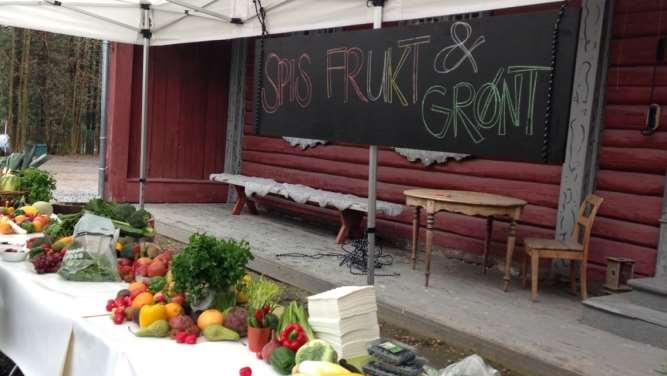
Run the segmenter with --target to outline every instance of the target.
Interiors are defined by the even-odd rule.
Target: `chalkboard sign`
[[[476,19],[411,26],[265,39],[263,49],[257,42],[257,55],[263,63],[256,66],[256,128],[259,134],[321,139],[353,143],[396,146],[428,150],[466,153],[503,159],[561,163],[564,158],[580,9],[568,8],[561,15],[556,11],[485,17]]]

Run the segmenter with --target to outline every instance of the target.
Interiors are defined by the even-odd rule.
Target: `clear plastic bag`
[[[86,213],[74,227],[74,240],[63,258],[58,274],[67,280],[91,282],[120,281],[120,277],[117,271],[114,247],[119,231],[114,226],[110,219],[92,214]]]

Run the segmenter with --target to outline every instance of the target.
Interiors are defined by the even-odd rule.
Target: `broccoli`
[[[112,210],[113,214],[113,219],[119,220],[121,221],[128,222],[131,217],[136,211],[135,207],[128,203],[119,204],[114,206]]]
[[[131,215],[127,221],[131,226],[135,228],[142,229],[148,225],[147,221],[150,219],[151,215],[146,210],[141,209],[136,211]]]

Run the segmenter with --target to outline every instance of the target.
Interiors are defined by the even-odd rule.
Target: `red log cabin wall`
[[[643,123],[654,66],[659,1],[619,0],[616,10],[609,77],[608,102],[599,164],[598,193],[606,199],[593,230],[590,259],[591,267],[597,277],[601,276],[608,256],[626,256],[637,260],[636,272],[643,275],[654,274],[662,189],[667,160],[667,127],[650,137],[641,136],[639,130]],[[409,161],[388,148],[381,148],[379,153],[378,182],[378,199],[404,204],[403,190],[416,187],[481,191],[517,197],[529,202],[518,228],[518,238],[532,236],[553,237],[556,224],[561,172],[561,166],[501,161],[477,158],[427,167]],[[246,71],[246,123],[243,141],[242,174],[263,177],[367,197],[368,147],[335,143],[302,151],[281,139],[256,135],[253,128],[254,64],[254,48],[250,45]],[[480,254],[483,248],[485,220],[461,215],[440,213],[436,218],[435,241],[438,245]],[[409,239],[411,229],[411,213],[407,212],[398,217],[379,216],[377,227],[380,236],[391,235]],[[262,202],[306,215],[338,220],[336,211],[270,200]],[[492,250],[503,255],[508,224],[503,223],[494,227]],[[659,68],[655,85],[667,84],[667,69]],[[656,98],[663,103],[667,101],[667,91],[658,86]],[[662,18],[662,31],[667,30],[667,0]],[[522,8],[495,12],[502,13],[545,9],[541,6],[533,9]],[[663,111],[663,119],[667,121],[667,111]]]
[[[623,242],[613,254],[624,250],[626,255],[639,261],[639,271],[643,274],[654,273],[659,234],[659,222],[667,161],[667,111],[662,112],[662,126],[652,136],[644,136],[639,132],[645,125],[647,108],[652,101],[664,107],[667,103],[667,68],[662,61],[656,65],[656,54],[659,38],[667,34],[667,0],[619,0],[616,5],[613,25],[604,127],[601,139],[597,185],[598,193],[606,199],[599,213],[601,217],[594,229],[601,239],[593,244],[594,250],[613,240]],[[654,87],[654,98],[650,98]]]
[[[149,125],[148,132],[146,202],[225,202],[227,198],[227,186],[211,183],[208,179],[209,173],[222,172],[224,165],[227,119],[230,42],[210,42],[203,43],[158,47],[152,47],[150,52],[149,97]],[[109,125],[107,163],[107,190],[110,198],[119,201],[138,201],[141,110],[141,84],[142,50],[140,46],[112,44],[110,58],[109,105],[108,117]]]

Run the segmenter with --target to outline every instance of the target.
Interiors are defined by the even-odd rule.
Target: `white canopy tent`
[[[382,22],[388,22],[555,2],[553,0],[197,0],[0,0],[0,25],[11,26],[96,39],[143,45],[142,107],[139,204],[143,209],[146,165],[148,65],[150,46],[177,44],[258,36],[262,34],[262,26],[257,12],[265,14],[266,26],[271,34],[373,23],[375,28],[381,27]],[[377,146],[371,146],[369,157],[368,227],[369,231],[368,250],[375,250],[375,210],[377,159]],[[373,252],[369,251],[368,266],[369,284],[373,283]]]
[[[260,35],[262,30],[258,21],[253,0],[0,0],[0,24],[4,25],[117,42],[143,44],[142,29],[148,28],[152,31],[151,45],[164,45],[239,38]],[[266,11],[268,28],[271,34],[373,23],[373,11],[366,0],[262,0],[261,3]],[[383,12],[383,21],[395,21],[551,2],[555,0],[386,0]],[[150,25],[144,24],[144,13],[148,13]],[[149,10],[142,10],[142,4],[148,5]]]

